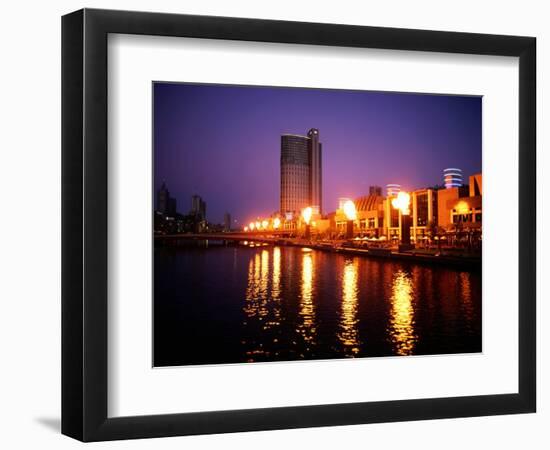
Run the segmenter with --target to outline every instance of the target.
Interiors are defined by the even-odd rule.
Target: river
[[[469,353],[481,351],[481,273],[479,269],[466,270],[326,252],[299,247],[252,244],[226,245],[221,242],[202,241],[179,246],[154,248],[154,366],[164,366],[367,357]]]

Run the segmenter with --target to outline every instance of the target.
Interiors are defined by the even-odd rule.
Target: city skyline
[[[323,144],[323,207],[326,212],[336,210],[338,197],[354,198],[367,194],[370,186],[397,183],[407,190],[443,184],[442,170],[447,167],[460,167],[465,174],[481,172],[481,98],[454,96],[308,89],[154,83],[154,98],[155,192],[165,181],[178,203],[178,211],[185,214],[192,195],[198,194],[208,203],[207,220],[220,224],[227,210],[241,225],[254,216],[267,216],[279,210],[280,166],[280,141],[283,134],[303,135],[311,128],[319,128]]]

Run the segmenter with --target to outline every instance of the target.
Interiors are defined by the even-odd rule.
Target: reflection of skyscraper
[[[190,213],[193,215],[197,216],[200,220],[205,220],[206,218],[206,202],[198,195],[193,195],[191,201],[191,209]]]
[[[281,172],[280,212],[284,214],[289,212],[298,213],[307,206],[311,206],[320,213],[322,212],[322,145],[319,141],[319,133],[317,129],[310,129],[307,136],[285,134],[281,136],[281,163],[280,168]]]

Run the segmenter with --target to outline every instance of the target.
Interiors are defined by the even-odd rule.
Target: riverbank
[[[275,245],[309,248],[322,251],[374,258],[396,260],[422,264],[443,265],[470,268],[481,268],[481,255],[475,255],[463,253],[452,253],[448,250],[438,251],[434,249],[415,248],[400,252],[397,248],[376,246],[356,246],[353,241],[311,241],[293,238],[284,238],[227,234],[184,234],[180,235],[169,235],[155,236],[155,245],[177,245],[179,241],[198,240],[219,241],[232,242],[237,244],[243,242],[257,242]]]

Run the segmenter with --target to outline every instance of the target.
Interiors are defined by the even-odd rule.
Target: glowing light
[[[356,208],[354,202],[350,200],[347,200],[343,205],[343,210],[348,220],[356,220],[357,216]]]
[[[469,208],[468,204],[464,201],[460,201],[456,206],[455,208],[457,213],[462,215],[470,213],[469,212]]]
[[[245,226],[244,229],[245,232],[248,232],[249,228],[248,226]]]
[[[254,222],[252,222],[249,224],[249,228],[252,232],[254,230],[255,226]]]
[[[312,215],[313,211],[311,207],[306,207],[302,212],[302,217],[307,226],[308,225],[309,225]]]
[[[262,227],[263,229],[267,229],[269,222],[267,220],[263,220],[262,223]]]
[[[406,192],[402,191],[400,191],[397,195],[397,197],[392,200],[392,205],[395,209],[399,209],[403,215],[409,215],[410,213],[410,194]]]
[[[259,229],[261,228],[261,224],[260,221],[256,221],[255,223],[256,229],[260,230]]]
[[[273,220],[273,227],[274,229],[278,229],[280,227],[281,221],[278,217]]]

